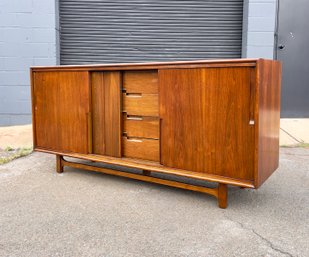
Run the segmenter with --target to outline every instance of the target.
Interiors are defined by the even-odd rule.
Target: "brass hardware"
[[[128,138],[127,136],[127,141],[130,142],[143,142],[143,140],[135,138]]]
[[[126,118],[128,120],[133,120],[142,121],[143,119],[143,117],[141,116],[135,116],[127,115]]]

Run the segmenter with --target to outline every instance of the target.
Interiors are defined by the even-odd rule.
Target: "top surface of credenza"
[[[122,63],[102,64],[80,65],[69,65],[47,66],[35,66],[30,68],[34,71],[39,70],[57,70],[61,67],[61,70],[75,70],[73,71],[81,70],[85,70],[89,71],[94,70],[98,71],[99,70],[139,70],[165,68],[188,68],[207,67],[211,66],[212,67],[237,67],[242,66],[249,67],[256,66],[256,64],[259,59],[223,59],[219,60],[208,60],[188,61],[166,62],[158,62],[136,63]]]

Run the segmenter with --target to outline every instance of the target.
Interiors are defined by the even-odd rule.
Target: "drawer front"
[[[122,139],[123,147],[123,155],[124,157],[141,159],[153,161],[159,161],[159,140],[152,139],[148,139],[132,138],[123,137]]]
[[[123,132],[129,137],[136,137],[152,139],[159,139],[159,118],[155,117],[135,116],[129,116],[125,114],[123,116]]]
[[[124,71],[123,74],[123,89],[128,93],[132,93],[153,94],[158,94],[158,72],[155,70],[152,70],[148,71]]]
[[[125,112],[129,115],[150,116],[158,116],[158,95],[156,94],[130,94],[124,93],[123,96],[123,112]]]

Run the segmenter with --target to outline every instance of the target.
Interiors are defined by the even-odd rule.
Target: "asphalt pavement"
[[[215,199],[208,195],[91,172],[66,167],[64,174],[56,174],[55,169],[55,156],[36,152],[0,166],[0,256],[20,257],[53,256],[122,256],[160,256],[205,256],[218,257],[243,256],[250,257],[309,256],[309,148],[280,148],[280,167],[258,190],[242,189],[235,187],[229,187],[229,205],[227,209],[218,208]]]

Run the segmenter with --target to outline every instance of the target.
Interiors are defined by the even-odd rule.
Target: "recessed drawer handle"
[[[141,121],[144,119],[140,116],[131,116],[129,115],[125,117],[127,118],[125,119],[130,120],[136,120]]]
[[[125,93],[127,97],[142,97],[142,94],[140,93]]]
[[[142,140],[138,139],[131,139],[127,138],[127,141],[130,142],[144,142]]]

